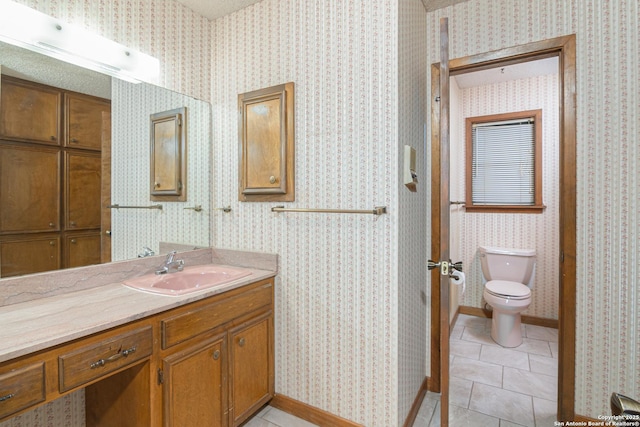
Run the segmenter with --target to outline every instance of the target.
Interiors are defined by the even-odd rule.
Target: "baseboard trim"
[[[413,426],[423,401],[428,389],[428,385],[429,377],[425,377],[419,389],[405,422],[402,427],[409,427]]]
[[[525,315],[521,315],[521,323],[552,328],[558,329],[559,324],[557,319],[550,319],[533,316]],[[466,306],[460,306],[458,310],[459,314],[464,314],[471,315],[479,317],[492,318],[492,311],[481,308]]]
[[[270,405],[283,411],[317,425],[331,427],[364,427],[361,425],[307,404],[277,393],[270,402]]]

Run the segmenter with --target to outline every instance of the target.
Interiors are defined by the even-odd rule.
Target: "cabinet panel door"
[[[18,141],[27,141],[55,145],[60,145],[61,102],[62,98],[61,92],[51,88],[29,83],[2,76],[2,89],[0,99],[0,136],[7,139]]]
[[[168,357],[163,360],[164,379],[164,414],[166,427],[177,427],[200,426],[222,427],[227,425],[226,400],[226,363],[224,337],[218,336]]]
[[[230,371],[231,379],[231,402],[230,406],[232,423],[235,427],[242,422],[258,408],[269,400],[273,395],[273,355],[272,326],[273,318],[271,314],[260,318],[246,325],[242,325],[231,333],[231,367]]]
[[[90,97],[77,94],[65,94],[66,115],[66,139],[65,144],[67,147],[97,150],[101,150],[102,128],[102,116],[103,112],[110,112],[110,104],[101,100]]]
[[[95,232],[65,235],[65,251],[64,264],[65,268],[69,268],[97,264],[101,263],[101,235],[99,231]]]
[[[58,150],[2,145],[0,149],[0,204],[0,233],[39,232],[58,231],[60,218],[60,200],[59,196],[60,180],[60,155]]]
[[[7,240],[0,242],[0,277],[7,277],[53,270],[61,269],[60,256],[60,241],[58,236],[48,237],[35,235],[32,237],[21,239]]]
[[[65,202],[65,228],[68,230],[100,228],[101,212],[101,162],[100,153],[75,153],[66,153]]]

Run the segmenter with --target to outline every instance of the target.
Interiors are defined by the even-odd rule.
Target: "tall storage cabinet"
[[[104,113],[110,113],[110,101],[22,80],[2,75],[0,90],[0,278],[69,267],[100,263],[101,171],[101,139]]]

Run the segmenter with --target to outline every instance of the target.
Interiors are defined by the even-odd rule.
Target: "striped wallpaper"
[[[314,1],[268,0],[211,23],[172,1],[130,0],[87,2],[78,0],[20,1],[62,19],[79,23],[117,41],[161,58],[164,86],[213,102],[213,159],[211,176],[214,207],[232,204],[233,214],[212,213],[211,241],[214,246],[275,252],[281,255],[281,270],[277,284],[276,391],[369,426],[395,425],[406,416],[422,361],[418,354],[422,338],[412,341],[430,317],[413,300],[425,273],[406,270],[414,250],[421,251],[423,246],[408,231],[424,229],[425,241],[430,242],[428,221],[409,218],[420,209],[422,196],[405,194],[398,177],[403,144],[418,146],[418,117],[404,117],[412,104],[423,109],[412,90],[430,95],[430,86],[420,82],[423,62],[428,83],[430,79],[428,65],[439,61],[438,17],[449,16],[452,58],[460,57],[573,33],[577,35],[578,247],[576,390],[576,413],[593,417],[609,413],[608,399],[612,390],[640,397],[640,304],[638,254],[640,247],[640,205],[637,196],[640,183],[640,132],[639,37],[640,10],[637,0],[473,0],[426,14],[408,0],[381,0],[376,2],[323,0]],[[236,94],[289,81],[296,82],[296,200],[292,207],[365,208],[387,204],[390,214],[379,217],[272,214],[268,203],[237,203],[237,133],[235,116]],[[83,426],[82,395],[74,394],[0,426],[34,425]]]

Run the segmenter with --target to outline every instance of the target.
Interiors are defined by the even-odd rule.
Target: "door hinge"
[[[164,378],[163,371],[160,369],[158,369],[157,374],[157,381],[159,385],[164,383]]]

